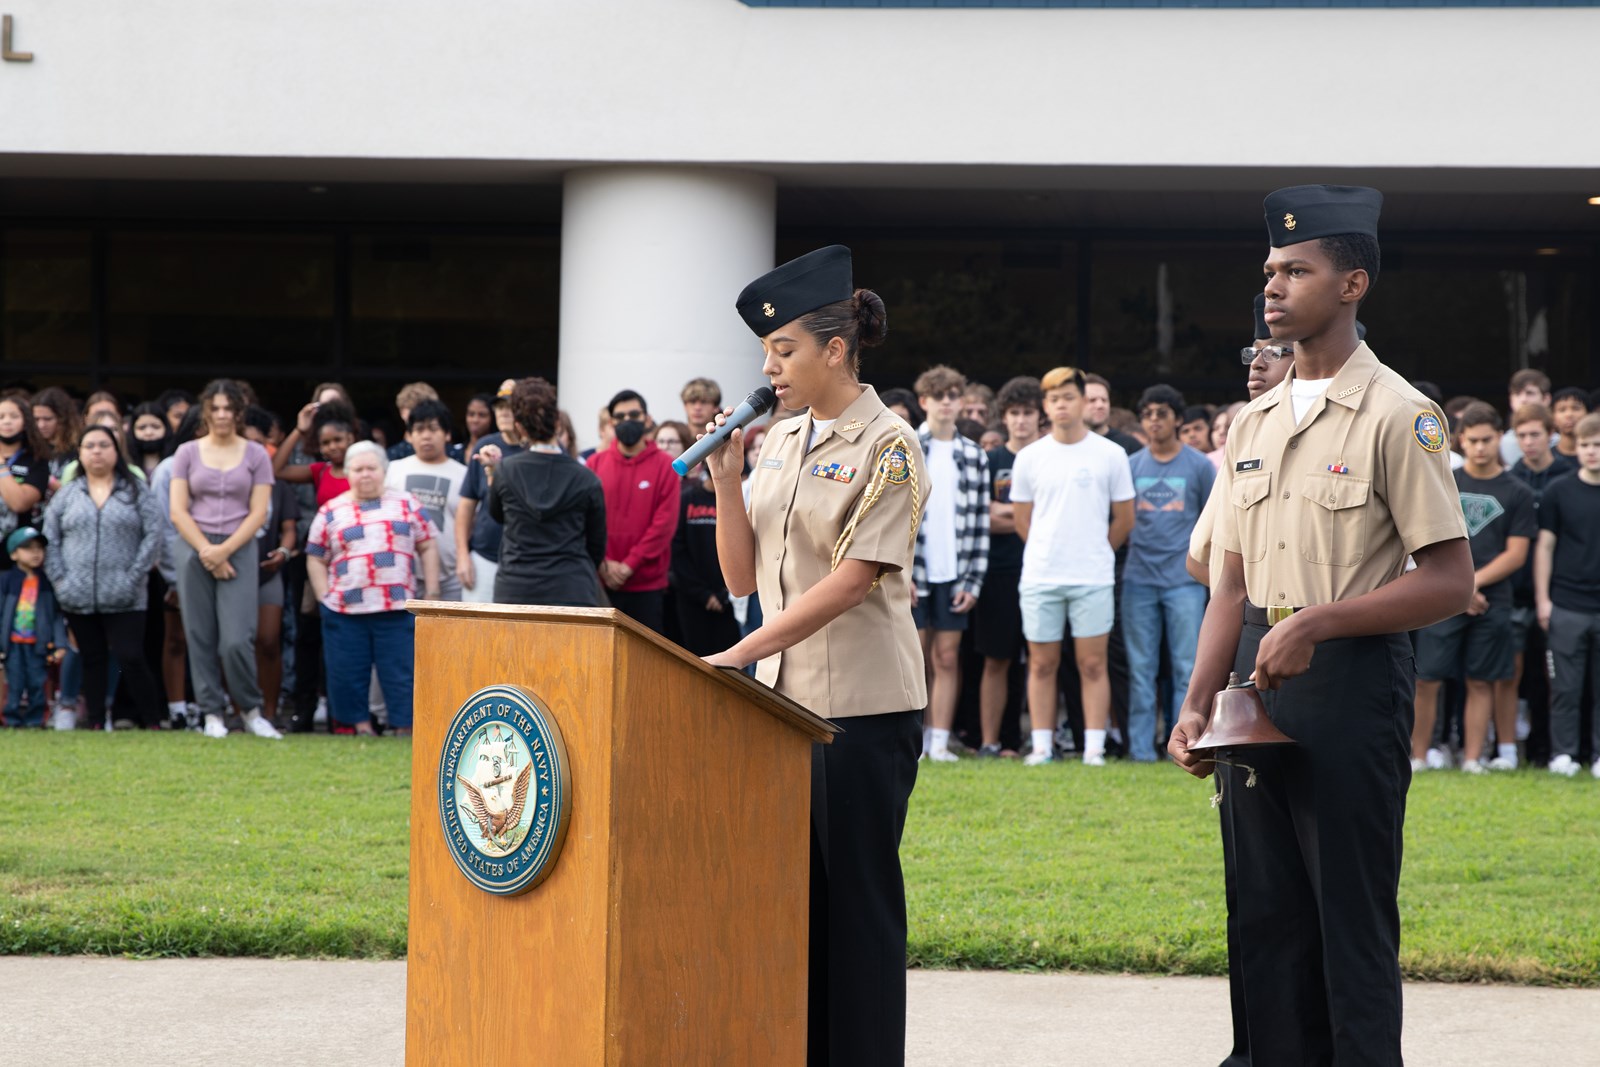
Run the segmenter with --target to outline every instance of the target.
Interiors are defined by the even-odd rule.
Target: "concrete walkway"
[[[393,963],[226,960],[129,961],[124,959],[0,957],[0,1065],[248,1067],[399,1067],[403,1062],[405,964]],[[911,971],[908,1067],[1059,1067],[1063,1065],[1212,1065],[1226,1053],[1229,1029],[1226,983],[1209,979]],[[1475,1067],[1516,1062],[1522,1067],[1592,1063],[1600,1059],[1600,990],[1556,990],[1503,986],[1408,985],[1406,1059],[1414,1067]]]

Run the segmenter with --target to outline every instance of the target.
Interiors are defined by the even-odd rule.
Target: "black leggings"
[[[68,613],[67,619],[83,660],[83,694],[86,710],[91,721],[99,721],[105,711],[110,656],[115,656],[122,670],[122,682],[133,705],[139,726],[153,727],[164,718],[164,707],[144,654],[145,611],[83,615]]]

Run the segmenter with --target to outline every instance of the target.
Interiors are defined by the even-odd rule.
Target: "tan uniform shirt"
[[[861,515],[843,557],[879,563],[882,578],[863,603],[847,611],[812,636],[757,664],[757,678],[822,716],[840,718],[919,709],[927,704],[923,660],[911,612],[911,574],[917,530],[931,485],[914,430],[885,407],[869,386],[807,450],[814,423],[810,413],[778,423],[766,435],[751,483],[750,510],[757,560],[757,587],[763,614],[781,612],[831,572],[834,549],[854,516]],[[882,492],[868,504],[871,491],[879,486]]]
[[[1457,489],[1451,473],[1444,416],[1434,405],[1361,343],[1297,426],[1290,396],[1295,368],[1281,385],[1249,404],[1230,427],[1225,460],[1213,491],[1232,506],[1217,509],[1214,542],[1242,556],[1248,601],[1263,608],[1312,606],[1357,597],[1400,577],[1409,554],[1431,544],[1468,536]]]
[[[1227,498],[1216,493],[1214,488],[1203,509],[1192,532],[1188,551],[1189,557],[1206,566],[1209,576],[1205,584],[1213,589],[1223,567],[1225,552],[1214,540],[1214,534],[1217,512]]]

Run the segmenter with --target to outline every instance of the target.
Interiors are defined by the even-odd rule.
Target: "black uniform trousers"
[[[1270,1067],[1401,1064],[1402,989],[1398,958],[1400,930],[1397,896],[1401,867],[1415,679],[1411,645],[1404,634],[1332,640],[1316,646],[1310,671],[1263,695],[1275,723],[1298,744],[1245,750],[1232,756],[1257,768],[1257,786],[1245,788],[1246,772],[1218,765],[1225,793],[1221,819],[1229,911],[1230,988],[1237,1046],[1226,1063]],[[1234,669],[1247,678],[1267,627],[1245,624]]]
[[[807,1067],[904,1067],[905,1053],[907,919],[899,848],[922,745],[921,710],[840,719],[833,743],[813,746],[811,821],[811,874]]]

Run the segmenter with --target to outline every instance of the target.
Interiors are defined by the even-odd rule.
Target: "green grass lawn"
[[[298,736],[278,745],[236,736],[220,743],[192,735],[6,733],[0,740],[0,953],[400,957],[405,950],[409,745],[397,741]],[[1208,787],[1166,766],[1112,765],[1098,772],[1067,763],[1044,768],[968,761],[923,768],[903,848],[911,913],[911,959],[918,966],[1220,974],[1226,972],[1220,849]],[[1411,792],[1402,910],[1405,971],[1418,978],[1600,985],[1600,782],[1523,772],[1475,780],[1451,772],[1420,775]]]

